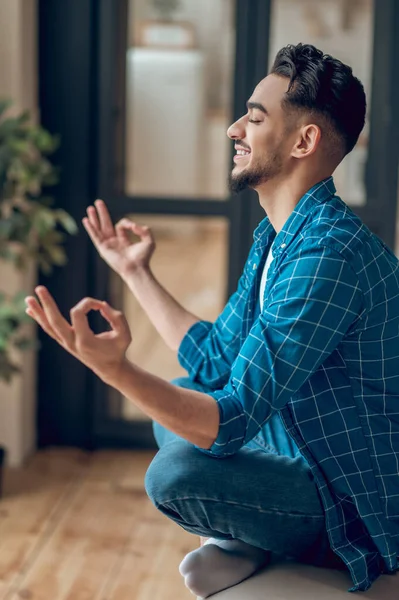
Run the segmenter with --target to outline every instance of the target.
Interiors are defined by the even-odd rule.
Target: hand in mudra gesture
[[[105,381],[117,378],[126,360],[126,353],[132,339],[130,329],[123,313],[114,309],[106,302],[91,298],[84,298],[70,312],[71,322],[64,318],[50,292],[43,286],[38,286],[35,291],[37,296],[29,296],[25,299],[26,305],[26,313],[34,319],[47,334],[72,355],[92,370]],[[92,310],[99,311],[110,326],[110,330],[95,335],[89,326],[87,315]]]
[[[82,221],[84,226],[100,255],[111,268],[122,276],[130,274],[137,270],[148,267],[155,248],[155,242],[151,230],[145,226],[140,226],[126,218],[122,219],[114,226],[104,201],[96,200],[95,205],[87,208],[87,216]],[[137,242],[132,242],[129,235],[131,231],[141,239]]]

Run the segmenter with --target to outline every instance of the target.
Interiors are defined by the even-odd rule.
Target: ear
[[[291,155],[296,158],[303,158],[307,157],[311,155],[315,152],[319,145],[321,140],[321,130],[319,126],[315,124],[309,124],[303,126],[300,130],[299,134],[295,143],[292,150]]]

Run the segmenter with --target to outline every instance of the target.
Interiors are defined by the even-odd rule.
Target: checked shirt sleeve
[[[221,457],[233,454],[252,439],[271,416],[273,409],[281,409],[335,349],[362,313],[363,297],[357,276],[347,261],[337,252],[329,248],[311,245],[292,259],[287,257],[271,285],[262,313],[252,328],[233,366],[230,378],[224,389],[211,393],[219,405],[220,425],[218,436],[211,448],[203,451],[212,455]]]
[[[248,273],[250,268],[253,248],[250,253],[242,275],[239,281],[237,290],[230,298],[224,309],[215,322],[199,321],[191,327],[183,339],[178,352],[178,356],[181,366],[187,370],[190,377],[212,389],[221,389],[225,385],[229,378],[232,366],[239,352],[241,343],[240,339],[243,315],[247,300],[249,280]]]

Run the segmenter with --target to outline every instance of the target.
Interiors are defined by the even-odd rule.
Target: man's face
[[[248,112],[229,128],[227,134],[235,143],[236,153],[234,157],[235,164],[230,179],[230,187],[233,192],[239,192],[249,187],[256,189],[262,184],[281,175],[289,158],[293,140],[292,135],[292,124],[282,106],[283,97],[288,88],[289,79],[270,74],[258,84],[247,104]]]

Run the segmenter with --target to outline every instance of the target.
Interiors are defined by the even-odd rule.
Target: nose
[[[244,117],[242,117],[234,123],[228,128],[227,132],[227,136],[232,140],[242,139],[246,137],[245,136]]]

